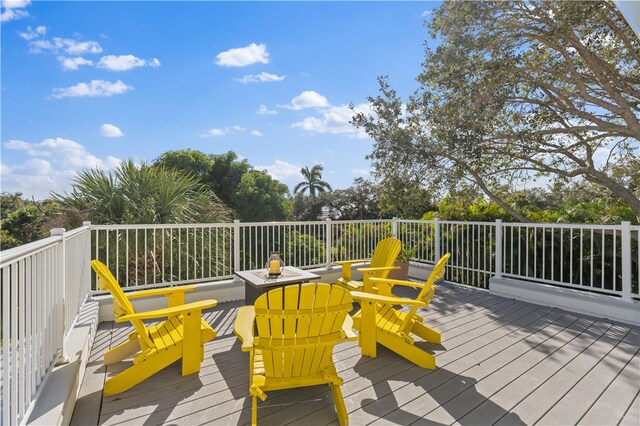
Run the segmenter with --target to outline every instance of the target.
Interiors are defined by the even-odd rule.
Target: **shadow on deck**
[[[377,358],[362,357],[356,342],[346,342],[335,347],[334,360],[344,382],[342,389],[352,425],[377,424],[504,424],[640,424],[640,329],[546,307],[493,296],[487,292],[456,285],[442,284],[438,289],[431,305],[423,314],[428,325],[442,332],[443,345],[420,344],[437,356],[438,370],[423,370],[380,346]],[[251,424],[251,402],[248,396],[248,354],[242,352],[232,330],[236,312],[241,303],[221,303],[205,315],[219,336],[205,346],[205,360],[198,375],[181,377],[179,362],[123,393],[112,397],[103,397],[102,390],[105,379],[127,367],[127,361],[104,368],[101,353],[125,340],[131,328],[113,323],[100,324],[72,421],[75,425],[100,424]],[[337,422],[329,389],[326,385],[306,388],[269,392],[267,400],[259,403],[258,422],[264,425],[304,424],[320,426]]]

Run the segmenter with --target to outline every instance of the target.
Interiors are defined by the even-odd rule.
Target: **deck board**
[[[441,284],[428,310],[422,312],[426,323],[443,334],[442,346],[419,342],[420,346],[436,355],[438,370],[421,369],[379,345],[377,358],[362,357],[356,342],[344,342],[335,347],[334,360],[344,383],[342,387],[351,424],[550,424],[637,424],[640,413],[640,329],[560,310],[499,297],[484,291],[452,284]],[[205,314],[205,318],[217,331],[218,337],[205,346],[205,360],[198,375],[182,377],[179,361],[126,392],[106,398],[101,394],[104,380],[131,365],[127,361],[104,367],[101,363],[103,352],[125,341],[132,330],[125,324],[103,323],[99,327],[72,420],[72,425],[163,424],[189,425],[200,424],[241,425],[250,424],[250,399],[248,395],[248,354],[241,352],[239,343],[233,335],[233,324],[240,302],[220,304]],[[297,424],[314,425],[336,424],[336,416],[328,386],[269,392],[267,400],[259,403],[259,423],[265,425]],[[402,288],[397,293],[410,296],[413,289]]]

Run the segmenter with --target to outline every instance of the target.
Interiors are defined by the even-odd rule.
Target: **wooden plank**
[[[625,414],[623,418],[618,425],[625,426],[637,426],[640,422],[640,391],[636,396],[633,402],[630,406],[628,410]]]
[[[462,422],[485,423],[474,412],[490,402],[508,424],[506,411],[524,399],[524,403],[540,403],[546,407],[535,418],[543,420],[559,414],[565,402],[576,401],[575,394],[586,395],[578,411],[569,413],[568,421],[583,415],[580,424],[611,424],[621,420],[622,424],[637,424],[640,416],[640,362],[639,343],[631,338],[639,332],[635,327],[625,340],[613,330],[605,335],[607,324],[566,312],[501,298],[473,289],[445,284],[439,287],[429,309],[419,311],[427,324],[437,329],[444,328],[443,346],[417,343],[436,351],[439,369],[427,372],[380,346],[377,359],[362,357],[355,342],[336,344],[333,358],[339,375],[344,379],[343,389],[351,424],[386,423],[402,424],[449,419],[448,424],[458,418]],[[200,374],[182,378],[178,362],[119,396],[102,399],[99,389],[105,376],[101,358],[103,351],[125,340],[133,328],[117,324],[101,324],[91,354],[96,371],[87,370],[84,383],[93,383],[92,399],[80,398],[72,422],[76,424],[235,424],[250,424],[250,399],[248,395],[248,354],[240,353],[239,344],[232,335],[237,303],[223,303],[204,315],[208,322],[214,324],[220,337],[205,345],[205,359]],[[311,387],[270,392],[267,401],[259,403],[259,424],[328,424],[337,421],[330,392],[326,386]],[[111,365],[107,370],[107,377],[127,367],[129,361]],[[550,390],[547,384],[561,374],[561,381]],[[516,412],[509,420],[532,421]],[[398,292],[415,297],[412,289],[401,288]],[[504,404],[505,395],[513,395],[514,401]],[[92,410],[95,418],[85,416]]]
[[[539,421],[543,424],[577,424],[599,397],[604,393],[611,383],[638,351],[637,338],[629,334],[608,353],[604,355],[597,365],[588,371],[586,375],[549,410]],[[617,423],[617,419],[613,421],[613,414],[610,414],[610,423]]]
[[[511,416],[517,416],[525,423],[532,424],[539,420],[553,405],[565,395],[578,380],[592,368],[627,334],[629,330],[620,327],[602,322],[597,322],[577,341],[556,357],[548,359],[546,363],[538,366],[516,380],[513,385],[504,389],[493,397],[492,402],[511,412]],[[511,424],[510,419],[492,414],[483,409],[472,412],[470,416],[477,415],[482,412],[489,418],[502,425]]]
[[[638,385],[640,382],[640,354],[637,350],[635,354],[621,371],[608,388],[601,394],[599,398],[590,408],[579,423],[586,425],[611,424],[617,424],[621,422],[625,413],[631,407],[635,397],[637,397],[638,389]],[[640,405],[635,406],[635,412],[640,411]],[[640,400],[636,399],[636,403],[640,404]],[[637,419],[634,424],[639,424]]]
[[[476,342],[479,346],[467,347],[464,343],[459,346],[460,349],[467,349],[462,355],[449,357],[459,348],[454,348],[438,356],[439,369],[427,372],[415,366],[392,377],[384,391],[382,387],[376,386],[372,389],[366,389],[358,395],[350,397],[356,402],[352,406],[347,402],[355,421],[365,424],[384,417],[382,422],[397,421],[404,425],[409,419],[417,420],[415,415],[408,416],[403,406],[414,401],[419,405],[428,403],[430,397],[426,395],[443,384],[464,380],[460,375],[464,373],[467,381],[470,381],[466,372],[474,367],[488,365],[487,370],[491,370],[490,360],[516,344],[526,339],[530,339],[560,316],[558,313],[551,313],[547,310],[536,310],[510,324],[500,327],[484,336]],[[565,320],[558,325],[562,331],[569,321]],[[437,402],[431,407],[436,408],[439,403]],[[519,356],[517,352],[511,356]]]
[[[465,360],[461,362],[463,366],[466,360],[467,368],[476,364],[478,359],[472,355],[476,349],[485,348],[495,349],[497,346],[491,346],[491,342],[500,340],[504,335],[509,334],[509,327],[493,324],[493,331],[485,326],[474,331],[478,337],[474,345],[469,346],[467,340],[460,340],[456,346],[451,346],[445,341],[449,349],[438,357],[439,368],[435,371],[423,369],[399,357],[406,368],[397,367],[388,370],[388,380],[372,384],[365,378],[363,387],[351,395],[348,387],[343,386],[347,408],[354,424],[366,424],[376,420],[383,413],[391,412],[403,402],[409,402],[414,398],[424,394],[424,386],[434,383],[444,382],[454,375],[448,370],[456,361]],[[536,313],[537,307],[529,305],[529,309],[510,314],[514,318],[513,327],[517,329],[536,320],[540,320],[548,310]],[[374,402],[377,403],[374,407],[375,412],[369,413],[362,410],[363,405],[368,405]],[[317,412],[311,415],[316,419]]]
[[[559,352],[579,338],[593,324],[593,320],[578,320],[574,317],[565,315],[561,320],[538,332],[528,339],[504,351],[496,357],[482,363],[478,366],[468,370],[449,383],[429,393],[438,402],[436,406],[417,407],[415,401],[401,408],[405,411],[417,415],[426,415],[435,421],[445,421],[452,423],[464,417],[483,423],[484,419],[471,411],[482,404],[487,404],[486,410],[494,414],[507,415],[512,424],[519,424],[518,419],[511,416],[500,406],[491,402],[491,396],[512,382],[521,375],[535,368],[546,360],[551,359]],[[566,328],[561,329],[567,322],[571,323]]]

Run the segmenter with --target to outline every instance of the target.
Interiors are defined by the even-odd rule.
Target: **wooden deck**
[[[426,322],[444,334],[442,346],[425,345],[437,356],[438,370],[422,370],[379,345],[378,358],[362,357],[355,342],[339,344],[333,353],[336,365],[344,381],[342,388],[352,425],[377,424],[419,424],[502,425],[541,424],[640,425],[640,329],[563,311],[493,296],[487,292],[443,283],[425,314]],[[102,424],[169,424],[186,425],[209,424],[249,424],[251,419],[248,392],[248,354],[242,352],[233,334],[233,324],[239,303],[223,303],[206,315],[220,336],[205,346],[205,360],[199,375],[181,377],[179,362],[121,395],[106,398],[101,394],[104,380],[126,366],[126,362],[105,368],[101,364],[102,352],[124,340],[131,329],[107,322],[100,325],[72,421],[76,425]],[[324,425],[338,423],[328,387],[319,386],[300,389],[270,392],[266,401],[259,403],[258,422],[263,425]]]

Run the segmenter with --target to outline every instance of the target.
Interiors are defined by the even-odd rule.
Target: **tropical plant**
[[[331,191],[332,189],[330,185],[326,181],[322,180],[323,165],[315,165],[310,169],[306,167],[301,168],[300,172],[303,176],[304,180],[296,185],[294,189],[294,194],[307,192],[308,190],[310,197],[315,198],[317,193],[321,193],[327,191]]]
[[[213,192],[201,184],[197,179],[163,167],[154,167],[144,163],[137,165],[130,160],[122,163],[112,171],[106,172],[98,168],[82,170],[73,180],[71,192],[62,194],[53,193],[53,198],[65,209],[73,208],[85,212],[94,224],[151,224],[227,222],[231,216],[229,209],[223,204]]]

